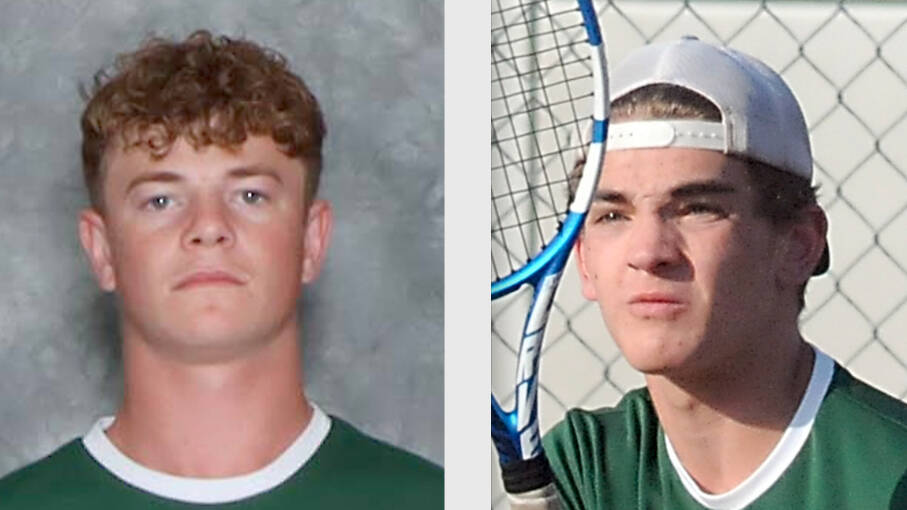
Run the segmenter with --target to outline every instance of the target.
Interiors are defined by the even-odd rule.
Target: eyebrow
[[[249,166],[242,166],[234,168],[228,171],[228,176],[232,178],[244,178],[249,177],[262,176],[271,178],[280,184],[284,184],[279,173],[274,169],[269,167],[258,165],[253,165]]]
[[[606,189],[600,189],[595,192],[592,202],[603,202],[619,204],[624,204],[628,203],[626,196],[622,193],[618,191]]]
[[[260,176],[272,178],[280,184],[284,183],[277,171],[269,167],[257,165],[251,165],[249,166],[241,166],[230,169],[227,173],[228,177],[232,179],[237,179]],[[169,171],[154,171],[144,173],[138,176],[129,183],[126,190],[127,195],[136,187],[142,184],[153,182],[180,182],[185,179],[181,174]]]
[[[671,197],[676,199],[681,198],[688,198],[709,195],[723,195],[736,193],[737,189],[729,183],[717,180],[707,180],[703,181],[696,181],[685,184],[671,190]]]
[[[716,180],[704,180],[688,182],[670,190],[670,197],[673,199],[687,199],[697,197],[713,195],[723,195],[736,193],[737,189],[732,185],[722,181]],[[598,189],[593,197],[593,202],[604,202],[618,204],[627,204],[629,201],[625,194],[617,190],[605,189]]]
[[[126,196],[135,188],[140,185],[150,182],[178,182],[183,180],[182,176],[176,173],[165,171],[155,171],[151,172],[146,172],[133,179],[128,185],[126,189]]]

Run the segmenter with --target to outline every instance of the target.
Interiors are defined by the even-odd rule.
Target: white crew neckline
[[[212,504],[233,502],[266,492],[283,483],[306,464],[326,438],[331,427],[331,420],[318,406],[312,405],[314,412],[309,423],[294,442],[272,462],[256,471],[240,476],[220,478],[197,478],[177,476],[154,470],[141,465],[125,455],[111,442],[105,432],[114,422],[114,416],[101,417],[81,441],[90,455],[108,471],[124,482],[146,492],[165,498],[190,503]]]
[[[826,354],[813,347],[815,354],[814,364],[809,383],[795,414],[781,438],[772,451],[754,472],[737,486],[729,491],[719,494],[712,494],[704,492],[682,465],[667,435],[662,432],[670,461],[688,494],[701,505],[712,510],[739,510],[752,503],[773,486],[793,462],[809,437],[816,416],[830,384],[834,371],[834,361]]]

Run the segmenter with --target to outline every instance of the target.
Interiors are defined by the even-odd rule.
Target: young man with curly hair
[[[325,126],[317,101],[280,55],[251,42],[197,32],[180,43],[155,38],[133,53],[119,57],[112,75],[99,75],[82,118],[84,175],[92,206],[79,217],[79,236],[100,287],[118,297],[125,384],[123,400],[115,415],[100,419],[88,434],[0,481],[0,508],[201,508],[216,504],[231,508],[442,508],[442,470],[417,457],[363,435],[341,419],[328,416],[307,398],[300,362],[298,299],[302,286],[316,279],[325,256],[332,225],[331,206],[316,196]]]
[[[585,298],[596,301],[611,334],[626,360],[646,377],[646,387],[627,394],[615,408],[573,411],[543,439],[563,508],[582,510],[669,508],[679,510],[725,509],[907,509],[907,405],[864,384],[801,336],[798,324],[806,281],[827,269],[826,220],[811,186],[813,164],[807,128],[797,100],[779,75],[749,55],[689,38],[647,46],[632,53],[611,72],[612,120],[602,175],[575,252]]]

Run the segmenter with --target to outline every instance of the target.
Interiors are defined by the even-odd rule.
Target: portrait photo
[[[25,494],[41,469],[13,474],[69,444],[88,452],[114,450],[122,464],[110,470],[124,485],[160,497],[201,504],[270,497],[277,482],[247,492],[217,489],[193,499],[191,483],[172,495],[165,486],[191,479],[207,481],[280,472],[292,480],[319,466],[319,449],[345,442],[361,454],[385,492],[392,490],[385,479],[414,480],[412,494],[403,491],[387,508],[441,504],[444,459],[443,266],[443,1],[363,2],[345,1],[110,2],[23,2],[0,6],[0,236],[5,247],[0,264],[5,283],[0,299],[0,477],[11,474],[14,481],[0,484],[0,508],[8,490]],[[234,445],[259,451],[258,461],[214,462],[235,432]],[[155,455],[156,440],[187,445],[167,459]],[[149,487],[123,474],[148,468]],[[294,449],[308,451],[287,462],[286,453]]]

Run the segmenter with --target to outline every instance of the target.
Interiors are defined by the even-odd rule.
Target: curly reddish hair
[[[227,148],[240,146],[250,134],[269,136],[286,156],[302,159],[306,166],[306,200],[317,190],[321,166],[321,149],[326,129],[318,103],[303,81],[289,70],[285,58],[277,52],[248,41],[214,36],[207,31],[197,31],[181,42],[151,37],[137,51],[118,56],[111,73],[103,69],[96,74],[92,91],[85,93],[87,104],[81,119],[83,171],[92,206],[101,211],[103,207],[104,156],[111,147],[144,148],[155,158],[164,157],[178,138],[183,138],[197,148],[212,144]]]

